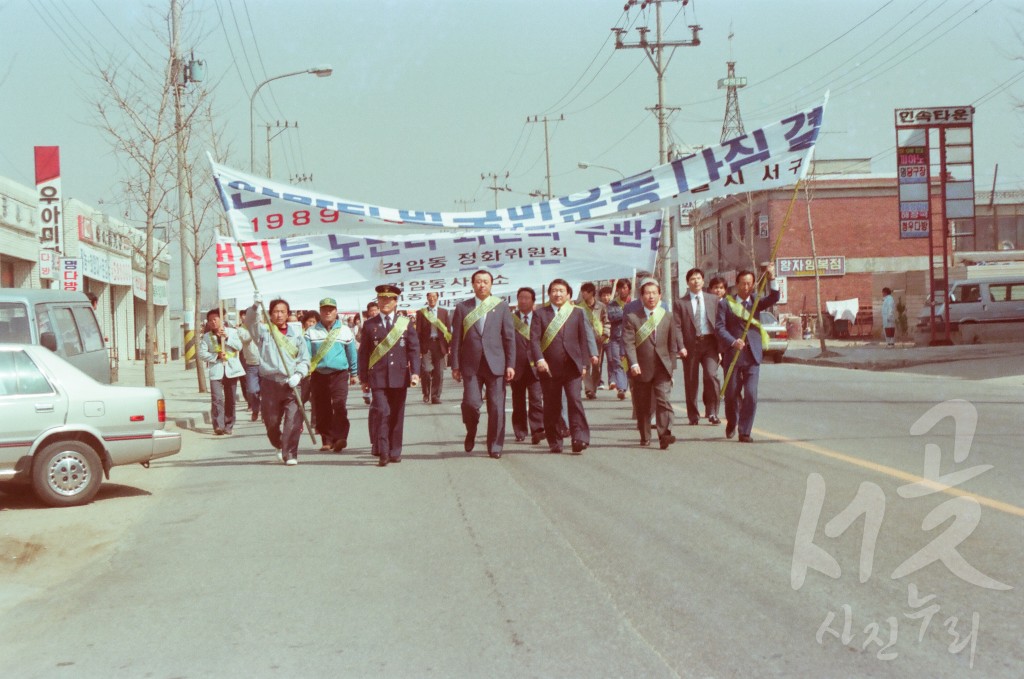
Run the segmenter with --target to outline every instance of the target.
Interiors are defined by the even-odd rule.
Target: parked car
[[[165,430],[166,415],[163,394],[159,388],[118,386],[100,383],[45,347],[25,344],[0,344],[0,449],[0,491],[30,486],[42,502],[51,506],[72,506],[91,502],[105,476],[109,478],[111,467],[136,463],[148,466],[149,461],[178,453],[181,448],[181,434]]]
[[[950,330],[955,331],[966,325],[975,324],[1024,323],[1024,275],[995,277],[983,279],[956,280],[950,286],[948,294],[949,308]],[[918,329],[926,332],[929,328],[932,304],[928,303],[921,311],[918,318]],[[933,303],[937,327],[941,327],[945,317],[945,300],[941,298],[940,290],[940,298]]]
[[[766,358],[770,358],[774,363],[780,363],[784,355],[788,348],[788,331],[785,325],[779,322],[771,312],[765,311],[759,312],[759,319],[764,329],[768,334],[769,338],[768,348],[764,348],[763,352]]]
[[[45,289],[5,288],[0,291],[0,343],[16,343],[37,344],[47,347],[100,382],[111,383],[110,359],[100,327],[90,301],[84,293]]]

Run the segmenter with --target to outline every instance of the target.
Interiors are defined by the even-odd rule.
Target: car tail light
[[[134,416],[130,416],[130,421],[133,422],[141,422],[145,420],[145,416],[143,415],[132,415]]]
[[[166,423],[166,408],[164,399],[158,399],[157,405],[158,415],[158,423]]]

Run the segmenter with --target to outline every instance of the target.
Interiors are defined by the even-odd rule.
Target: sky
[[[249,163],[249,100],[257,84],[270,77],[329,64],[334,75],[322,79],[306,74],[280,79],[261,88],[256,102],[257,174],[266,174],[265,122],[298,122],[298,128],[273,129],[273,179],[312,176],[304,187],[340,197],[405,209],[476,210],[531,202],[530,192],[547,191],[543,123],[527,123],[528,118],[547,116],[552,192],[562,196],[658,165],[658,129],[650,107],[658,103],[655,70],[641,49],[614,49],[612,27],[623,27],[626,44],[638,42],[637,26],[656,27],[653,8],[623,10],[624,0],[373,0],[194,0],[184,5],[182,50],[206,62],[205,81],[231,154],[228,164],[246,170]],[[989,191],[997,163],[999,189],[1024,189],[1024,133],[1019,106],[1024,99],[1024,3],[1019,0],[694,0],[663,3],[662,15],[666,40],[690,40],[692,24],[701,26],[700,45],[675,49],[664,76],[665,105],[678,108],[670,118],[670,142],[683,150],[720,142],[726,92],[716,86],[731,59],[748,85],[739,91],[741,117],[748,131],[820,102],[826,90],[831,92],[816,158],[870,158],[873,173],[895,173],[894,108],[975,105],[975,188]],[[93,63],[112,64],[126,70],[167,60],[160,35],[171,0],[0,0],[0,175],[33,187],[33,145],[60,145],[63,194],[95,205],[117,203],[125,170],[114,155],[111,140],[96,128],[89,104],[99,91]],[[503,191],[492,191],[491,173]]]

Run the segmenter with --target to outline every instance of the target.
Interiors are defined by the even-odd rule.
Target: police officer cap
[[[402,293],[401,287],[391,284],[384,284],[376,286],[375,291],[379,297],[399,297]]]

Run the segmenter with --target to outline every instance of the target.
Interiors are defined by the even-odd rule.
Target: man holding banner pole
[[[474,449],[484,391],[486,387],[488,422],[486,443],[489,457],[501,459],[505,433],[505,383],[513,381],[516,355],[515,332],[511,311],[501,298],[490,294],[493,282],[491,272],[480,270],[471,275],[474,297],[459,303],[454,310],[452,325],[451,365],[454,379],[463,383],[462,417],[467,431],[463,447],[467,453]]]
[[[416,327],[420,344],[423,399],[425,403],[440,404],[443,382],[445,363],[451,340],[451,332],[448,327],[448,311],[438,306],[438,292],[427,292],[427,306],[418,311],[416,317]]]
[[[284,299],[273,299],[269,306],[270,323],[261,323],[259,312],[261,297],[257,291],[254,296],[254,303],[245,313],[245,325],[259,350],[260,364],[260,388],[262,415],[269,440],[278,451],[278,459],[290,466],[297,465],[298,445],[305,414],[297,389],[302,379],[308,375],[310,363],[309,346],[301,332],[288,325],[289,305]]]
[[[402,291],[397,285],[382,284],[376,287],[380,313],[364,322],[358,353],[359,378],[364,393],[373,391],[369,416],[371,444],[374,454],[379,457],[378,466],[384,467],[391,463],[401,462],[404,427],[404,416],[408,387],[419,386],[420,357],[419,344],[415,327],[409,317],[397,313],[398,298]]]
[[[768,337],[759,320],[759,312],[769,308],[778,302],[780,295],[772,264],[768,264],[765,271],[771,289],[768,295],[762,298],[754,294],[756,276],[750,271],[740,271],[736,278],[736,296],[728,295],[719,302],[716,317],[716,331],[721,345],[726,351],[725,365],[733,366],[726,373],[725,395],[726,437],[731,439],[738,430],[740,442],[749,443],[753,441],[751,434],[757,406],[757,393],[760,367],[764,349],[768,343]]]

